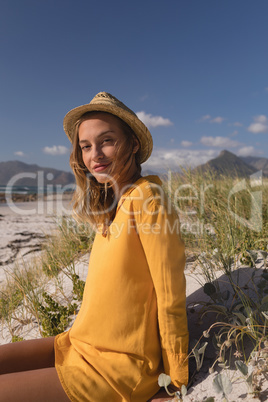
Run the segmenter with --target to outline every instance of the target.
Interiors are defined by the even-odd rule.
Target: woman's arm
[[[134,212],[138,232],[146,257],[155,289],[157,299],[159,327],[165,373],[171,376],[173,384],[179,387],[183,384],[187,385],[188,379],[188,331],[186,311],[186,285],[184,273],[185,259],[184,246],[179,233],[180,228],[179,219],[173,208],[169,207],[166,202],[159,202],[154,196],[146,204],[146,208],[140,208]]]

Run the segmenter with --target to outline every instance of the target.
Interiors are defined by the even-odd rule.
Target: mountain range
[[[268,176],[268,158],[262,158],[247,156],[249,157],[240,157],[226,150],[222,150],[218,157],[210,160],[204,164],[200,165],[193,169],[193,171],[198,171],[202,173],[206,172],[210,172],[219,175],[223,175],[231,177],[246,177],[257,172],[258,171],[262,170],[263,176]]]
[[[74,175],[70,172],[55,169],[46,167],[41,167],[35,164],[28,164],[18,161],[9,161],[7,162],[0,162],[0,185],[4,186],[8,184],[12,178],[16,181],[12,185],[19,186],[35,186],[58,185],[65,186],[75,182]],[[246,177],[259,171],[262,170],[264,176],[268,176],[268,158],[248,156],[246,157],[240,157],[226,150],[222,150],[218,157],[210,160],[204,164],[200,165],[193,169],[193,171],[207,172],[208,171],[212,172],[217,175],[225,175],[231,177]],[[143,175],[156,173],[145,170]]]
[[[75,182],[74,176],[72,173],[60,170],[45,167],[41,167],[35,164],[28,164],[18,161],[9,161],[7,162],[0,162],[0,185],[4,186],[8,184],[11,185],[10,181],[12,178],[14,182],[13,185],[16,186],[36,187],[39,186],[56,185],[60,185],[64,186]]]
[[[268,174],[268,158],[261,158],[249,156],[247,157],[240,157],[244,162],[254,167],[258,170],[262,170],[265,175],[267,176]]]

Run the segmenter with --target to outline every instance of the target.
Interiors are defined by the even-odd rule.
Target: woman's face
[[[117,178],[121,171],[124,165],[124,156],[117,153],[117,151],[126,141],[126,137],[117,119],[111,115],[105,114],[93,115],[83,122],[82,122],[79,128],[79,143],[82,153],[83,162],[89,171],[96,179],[100,183],[111,182]],[[113,170],[112,167],[112,162],[116,162],[113,165]]]

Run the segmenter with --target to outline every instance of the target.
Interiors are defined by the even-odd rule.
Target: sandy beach
[[[4,286],[7,272],[12,272],[15,266],[40,255],[42,242],[56,229],[58,217],[71,214],[70,199],[59,200],[54,196],[44,202],[36,201],[12,204],[11,207],[5,204],[0,204],[0,286]],[[216,365],[215,373],[210,373],[209,369],[216,357],[216,351],[212,346],[211,339],[202,338],[202,342],[209,341],[201,370],[196,372],[184,401],[203,401],[212,396],[218,401],[223,401],[222,395],[216,393],[212,381],[219,372],[224,373],[232,381],[232,391],[227,400],[234,401],[257,401],[247,391],[247,387],[242,375],[231,367],[223,370]],[[215,316],[211,315],[200,320],[198,313],[202,301],[208,301],[208,297],[204,293],[200,283],[204,281],[196,268],[192,257],[188,255],[186,267],[188,319],[189,324],[190,340],[200,339],[203,333],[215,320]],[[25,339],[33,339],[41,336],[37,323],[34,321],[23,323],[23,319],[18,333]],[[86,279],[89,256],[88,253],[76,262],[75,267],[81,279]],[[65,295],[71,295],[72,286],[71,282],[66,276],[62,275],[59,280],[64,288]],[[0,334],[0,345],[11,341],[10,331],[3,325]],[[268,390],[268,381],[261,375],[260,384],[262,390]],[[56,291],[54,282],[47,281],[46,287],[51,294]],[[190,358],[190,372],[193,373],[195,369],[195,360]],[[220,270],[217,274],[224,287],[226,282]],[[246,282],[249,273],[246,268],[241,268]],[[268,399],[268,394],[264,392],[260,400],[264,401]]]
[[[56,229],[58,219],[63,215],[71,215],[70,196],[52,195],[44,200],[38,200],[26,202],[13,202],[0,204],[0,284],[4,281],[6,269],[12,269],[13,266],[22,259],[27,260],[34,254],[40,252],[42,243],[51,232]]]
[[[19,202],[7,204],[0,204],[0,287],[5,288],[6,281],[11,277],[15,269],[22,269],[26,266],[30,266],[32,261],[37,261],[41,268],[41,259],[42,245],[46,239],[54,234],[60,221],[62,216],[71,216],[70,195],[64,196],[51,195],[44,200],[39,200],[27,202]],[[24,339],[33,339],[41,336],[39,328],[35,321],[24,323],[25,320],[21,319],[22,323],[16,327],[16,333]],[[60,274],[57,282],[62,286],[61,290],[66,298],[72,298],[72,282],[66,275]],[[86,279],[88,265],[89,255],[87,254],[78,261],[75,268],[77,273],[83,281]],[[50,294],[60,296],[54,280],[48,280],[44,275],[39,279],[43,286],[45,281],[45,290]],[[0,345],[11,341],[11,337],[10,330],[3,324],[0,333]]]

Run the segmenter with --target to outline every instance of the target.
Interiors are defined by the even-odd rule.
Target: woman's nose
[[[98,160],[102,158],[103,158],[103,153],[101,149],[101,147],[97,146],[93,146],[92,151],[92,156],[93,160]]]

